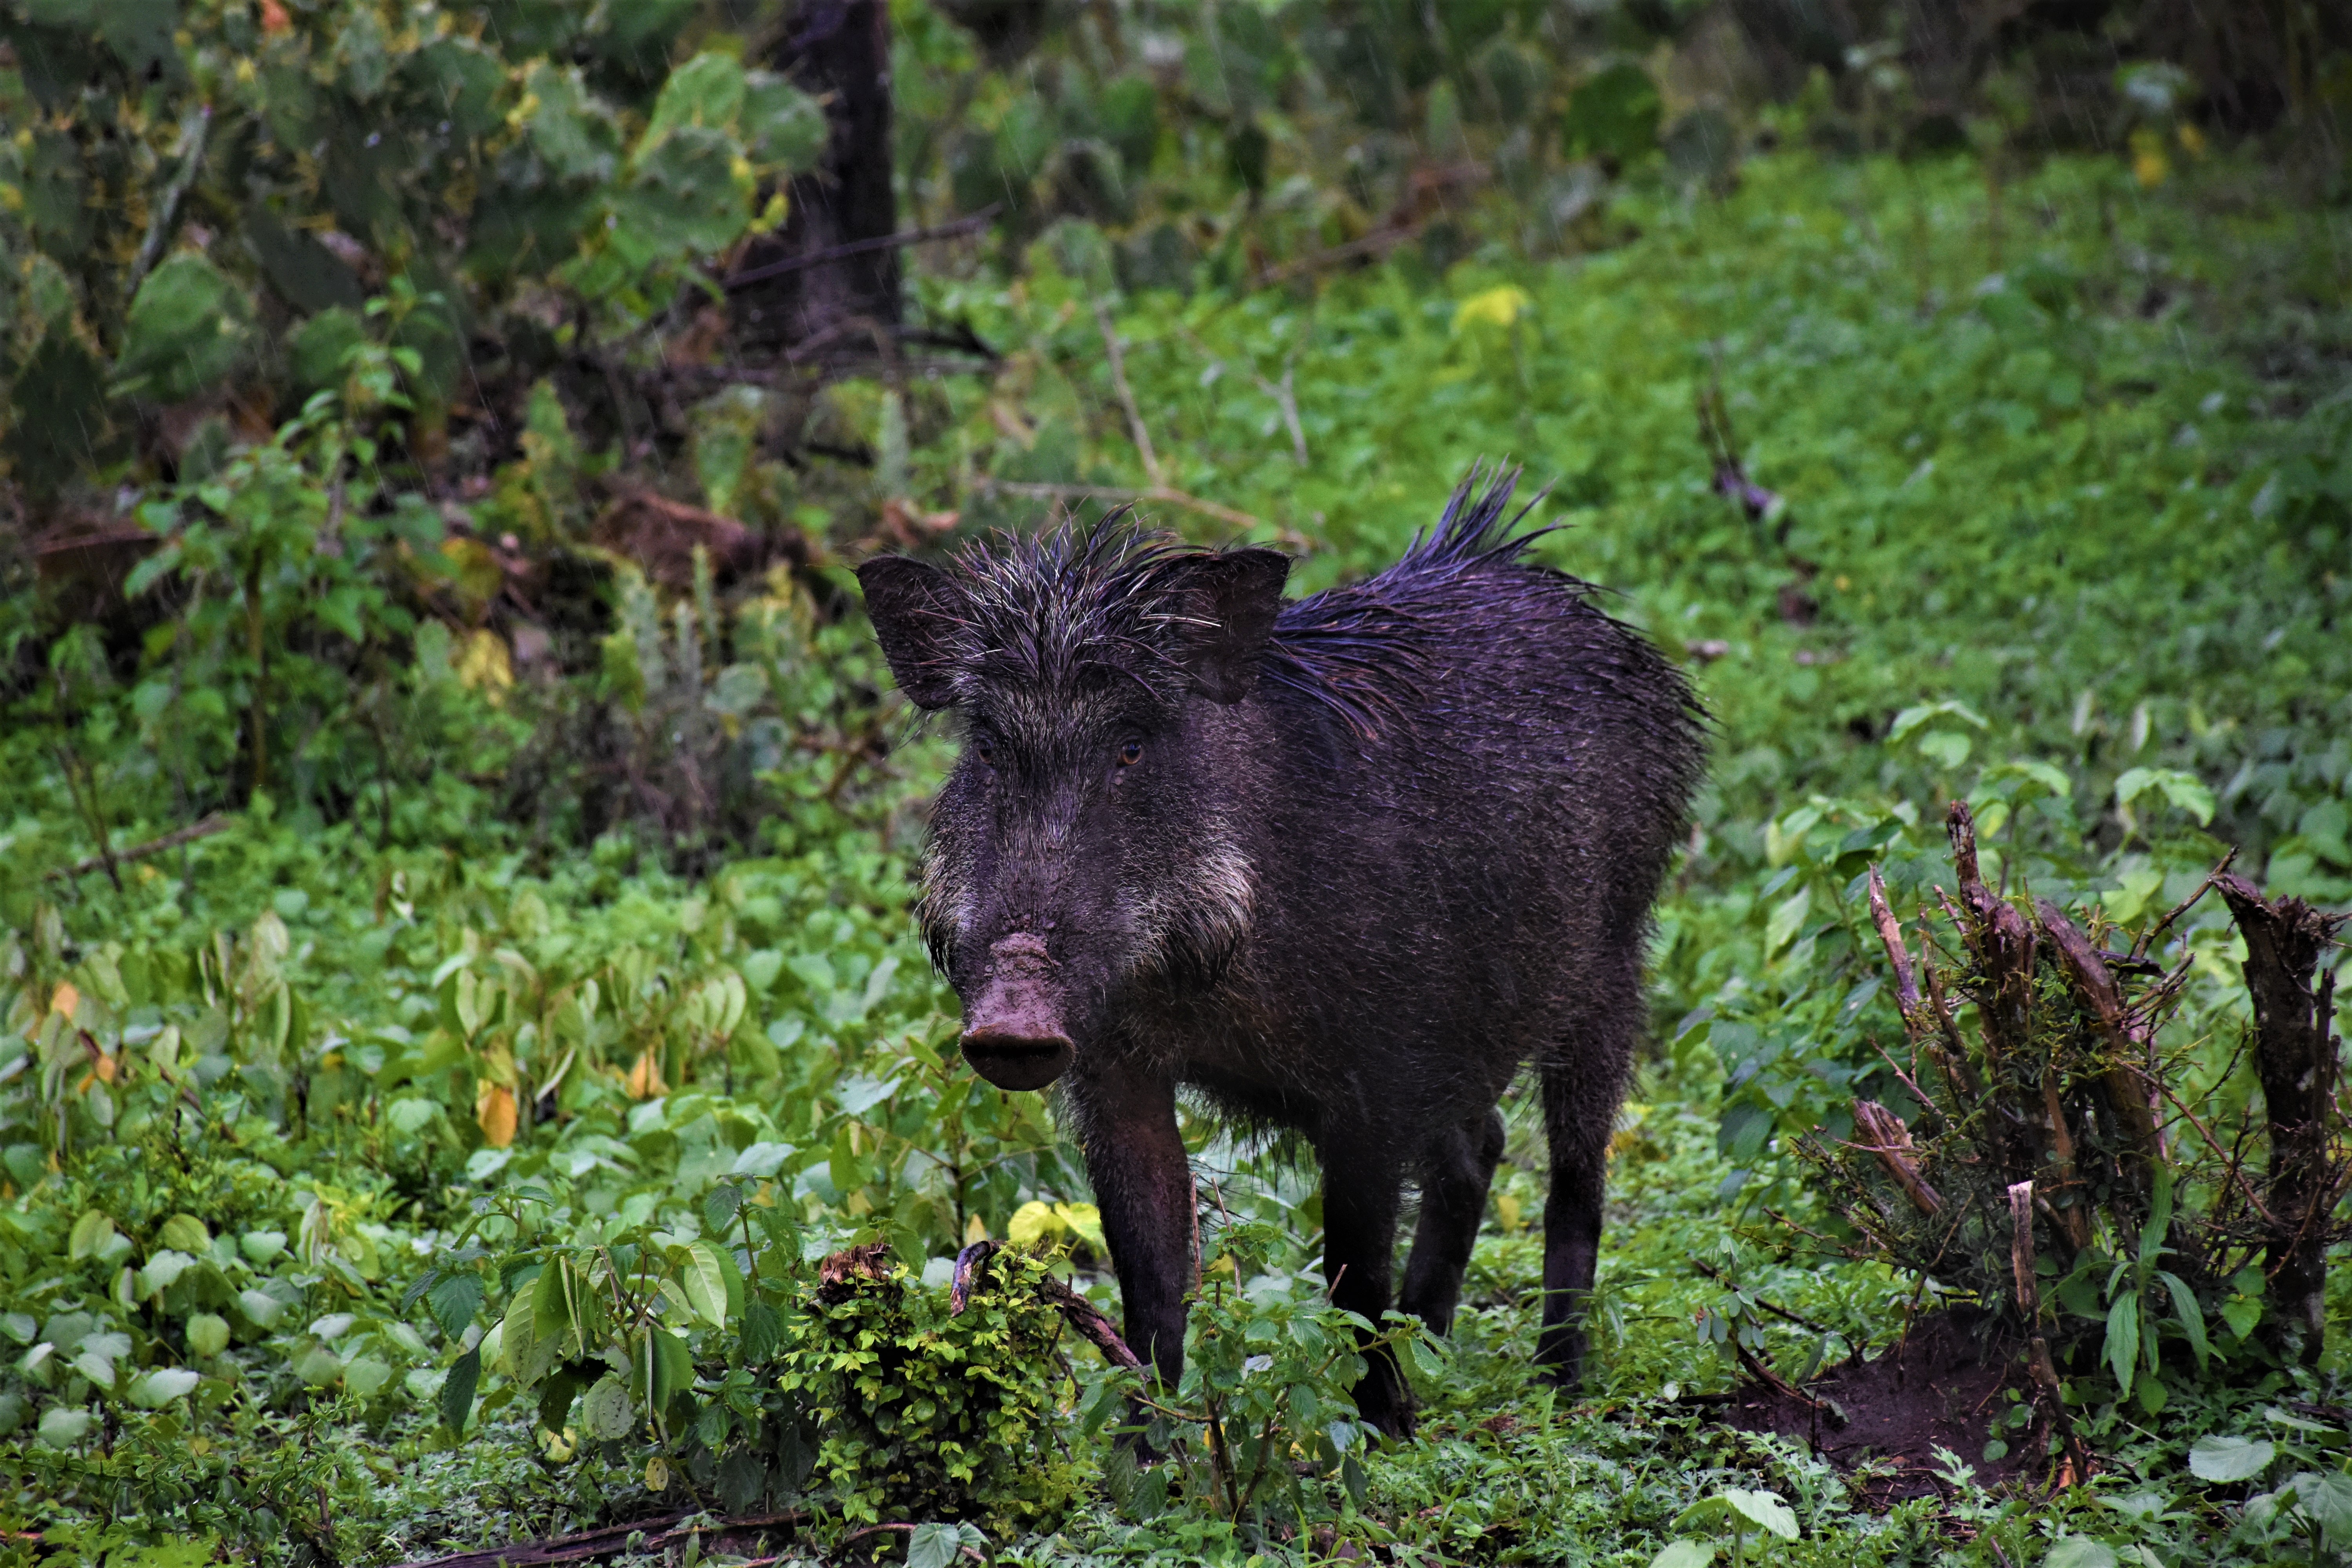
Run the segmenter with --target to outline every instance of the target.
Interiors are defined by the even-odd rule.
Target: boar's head
[[[1199,552],[1115,523],[975,545],[943,568],[900,557],[877,557],[858,569],[869,616],[898,685],[919,708],[950,712],[962,730],[962,752],[934,807],[919,910],[932,955],[964,1005],[963,1055],[978,1073],[1005,1089],[1043,1089],[1103,1041],[1120,998],[1137,985],[1213,984],[1249,927],[1254,876],[1234,834],[1250,767],[1233,710],[1251,689],[1276,615],[1288,559],[1271,550]]]

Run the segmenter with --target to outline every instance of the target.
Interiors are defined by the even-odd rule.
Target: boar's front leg
[[[1334,1306],[1357,1313],[1379,1329],[1391,1304],[1392,1264],[1401,1183],[1398,1170],[1380,1161],[1326,1150],[1322,1196],[1326,1236],[1325,1271]],[[1385,1350],[1371,1350],[1366,1354],[1367,1372],[1354,1392],[1360,1415],[1391,1436],[1408,1436],[1412,1428],[1411,1397],[1394,1357]]]
[[[1491,1109],[1446,1131],[1425,1158],[1419,1219],[1407,1261],[1401,1307],[1422,1320],[1433,1333],[1449,1332],[1466,1268],[1470,1261],[1496,1169],[1507,1144],[1507,1128],[1499,1110]]]
[[[1172,1391],[1181,1378],[1184,1359],[1185,1295],[1198,1284],[1199,1251],[1195,1190],[1177,1121],[1173,1085],[1137,1076],[1111,1074],[1073,1087],[1082,1111],[1085,1158],[1123,1298],[1125,1340]]]

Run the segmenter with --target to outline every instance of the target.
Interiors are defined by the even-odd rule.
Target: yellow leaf
[[[1497,1218],[1501,1228],[1507,1232],[1516,1232],[1519,1227],[1521,1220],[1520,1206],[1517,1199],[1513,1194],[1504,1194],[1496,1195],[1496,1205]]]
[[[488,1146],[502,1148],[509,1146],[515,1138],[518,1122],[518,1105],[512,1089],[488,1080],[480,1080],[478,1090],[477,1120]]]
[[[645,1485],[647,1490],[656,1492],[665,1491],[669,1482],[669,1471],[665,1458],[657,1455],[648,1458],[645,1471]]]
[[[1055,1213],[1080,1240],[1097,1250],[1107,1250],[1107,1245],[1102,1231],[1098,1206],[1089,1204],[1057,1203],[1055,1206]]]
[[[2201,130],[2194,124],[2184,121],[2177,129],[2177,138],[2180,146],[2193,157],[2201,159],[2206,153],[2207,141]]]
[[[654,1052],[649,1049],[643,1052],[625,1078],[625,1086],[631,1098],[641,1100],[666,1094],[667,1087]]]
[[[1531,310],[1534,301],[1528,292],[1515,285],[1504,284],[1471,296],[1458,304],[1453,319],[1452,331],[1457,335],[1472,323],[1488,324],[1500,328],[1508,328],[1522,315]]]
[[[505,640],[487,629],[478,629],[468,635],[451,665],[459,681],[469,689],[483,691],[495,705],[502,700],[504,692],[514,684],[510,655]]]
[[[2129,139],[2134,176],[2142,188],[2152,188],[2164,183],[2169,173],[2169,162],[2166,155],[2160,136],[2152,129],[2144,126],[2133,132]]]
[[[979,1214],[974,1213],[969,1218],[963,1239],[965,1246],[971,1246],[989,1239],[989,1233],[984,1221]]]
[[[73,1018],[79,1007],[79,998],[77,989],[70,982],[59,984],[52,995],[49,1011],[62,1015],[69,1021]]]
[[[1046,1203],[1033,1201],[1020,1206],[1010,1219],[1007,1234],[1009,1241],[1016,1247],[1031,1247],[1042,1239],[1060,1235],[1066,1227],[1066,1222]]]

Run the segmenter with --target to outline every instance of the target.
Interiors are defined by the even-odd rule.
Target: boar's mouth
[[[991,973],[966,1009],[966,1026],[960,1044],[965,1059],[980,1076],[1004,1090],[1034,1090],[1049,1086],[1070,1067],[1076,1047],[1065,1024],[1060,994],[1044,943],[1034,936],[1015,935],[997,942],[991,950]]]
[[[1065,1073],[1075,1055],[1074,1043],[1065,1036],[1028,1038],[1001,1034],[967,1031],[961,1043],[964,1058],[982,1079],[1006,1090],[1033,1090],[1045,1088]]]

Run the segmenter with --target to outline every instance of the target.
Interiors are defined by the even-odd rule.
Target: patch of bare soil
[[[1875,1459],[1895,1468],[1869,1483],[1866,1493],[1874,1508],[1948,1491],[1937,1468],[1934,1450],[1941,1446],[1975,1468],[1978,1480],[1988,1487],[2028,1477],[2037,1445],[2019,1433],[2008,1456],[1990,1463],[1982,1459],[1991,1421],[2009,1410],[2005,1389],[2028,1387],[2016,1346],[1990,1337],[1979,1312],[1958,1310],[1920,1317],[1904,1340],[1872,1361],[1852,1360],[1832,1368],[1792,1394],[1763,1385],[1748,1385],[1717,1410],[1717,1420],[1742,1430],[1776,1433],[1807,1444],[1820,1456],[1850,1471]]]

